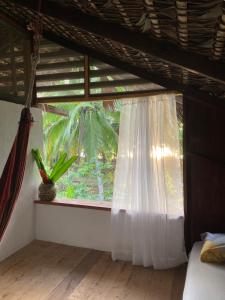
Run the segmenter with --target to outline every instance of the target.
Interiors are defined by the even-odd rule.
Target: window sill
[[[109,202],[103,201],[105,202],[100,201],[96,201],[80,200],[65,200],[59,199],[61,200],[47,201],[35,200],[34,203],[37,204],[48,205],[55,206],[74,207],[80,208],[91,209],[107,211],[111,211],[111,203]]]

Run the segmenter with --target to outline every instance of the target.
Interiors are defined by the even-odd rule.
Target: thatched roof
[[[224,54],[225,30],[225,2],[221,0],[208,1],[204,0],[177,1],[149,0],[69,0],[63,1],[45,0],[42,5],[44,37],[77,51],[88,54],[109,64],[122,68],[127,71],[170,89],[175,89],[197,97],[225,98],[225,58]],[[16,1],[0,0],[0,12],[15,21],[24,28],[29,21],[37,16],[36,8],[31,1],[21,0]]]

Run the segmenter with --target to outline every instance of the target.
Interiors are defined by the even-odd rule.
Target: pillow
[[[202,262],[215,263],[225,263],[225,234],[214,234],[206,232],[207,233],[202,234],[201,237],[204,242],[203,246],[201,251],[200,258]]]

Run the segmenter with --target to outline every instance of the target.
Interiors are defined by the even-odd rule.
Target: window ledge
[[[73,207],[89,209],[102,210],[107,211],[111,211],[111,204],[110,202],[102,201],[97,201],[79,200],[65,200],[59,199],[61,200],[47,201],[35,200],[34,203],[36,204],[49,205],[56,206]]]

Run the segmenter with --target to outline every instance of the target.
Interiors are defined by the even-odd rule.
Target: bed
[[[196,242],[194,245],[190,254],[185,285],[184,290],[183,296],[183,300],[225,300],[225,265],[220,265],[204,263],[200,262],[200,253],[202,245],[202,242]]]

